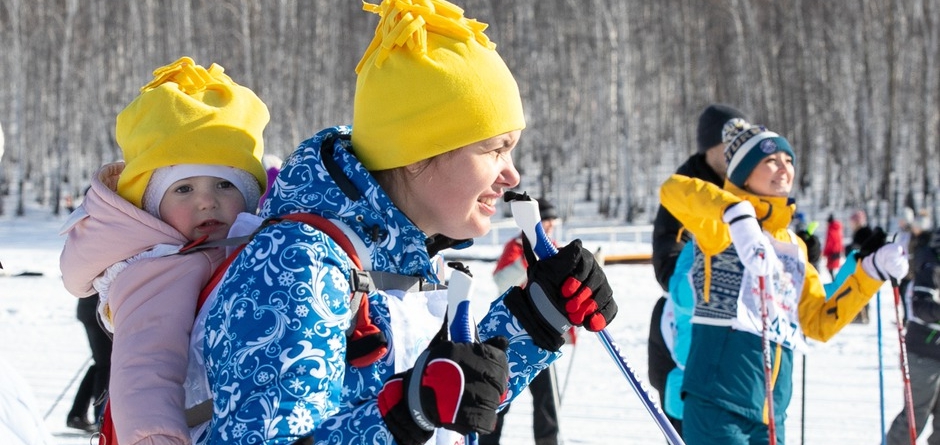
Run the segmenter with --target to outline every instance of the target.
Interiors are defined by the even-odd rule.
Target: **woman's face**
[[[497,203],[505,191],[518,185],[520,178],[510,155],[522,132],[517,130],[468,145],[428,160],[406,166],[406,181],[403,187],[398,188],[398,196],[392,196],[397,206],[427,235],[441,234],[454,239],[467,239],[482,236],[490,230],[490,219],[497,211]]]
[[[792,187],[794,176],[793,158],[785,152],[777,152],[762,159],[753,170],[745,183],[745,188],[756,195],[763,196],[767,196],[784,197],[789,196]]]

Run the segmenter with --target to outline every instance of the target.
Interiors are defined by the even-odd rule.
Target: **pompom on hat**
[[[722,131],[724,140],[729,140],[725,149],[725,158],[728,164],[727,176],[729,181],[738,187],[743,189],[748,177],[761,160],[768,156],[778,152],[785,152],[795,161],[795,155],[788,141],[777,133],[768,130],[763,126],[752,125],[741,119],[732,119],[726,123]]]
[[[353,113],[352,144],[358,158],[369,171],[376,171],[405,166],[470,144],[525,127],[521,98],[516,81],[484,31],[487,25],[464,17],[462,9],[444,0],[384,0],[380,5],[364,4],[364,10],[378,14],[380,19],[373,39],[356,68],[357,78]]]
[[[117,187],[118,194],[141,209],[143,196],[153,173],[158,168],[182,164],[195,164],[228,166],[248,172],[256,179],[262,191],[266,185],[266,175],[261,163],[264,146],[262,132],[269,120],[269,112],[264,103],[249,89],[237,84],[225,74],[221,66],[213,63],[207,70],[188,57],[184,57],[154,71],[154,79],[142,88],[140,93],[116,118],[116,139],[123,152],[126,165],[120,176]]]

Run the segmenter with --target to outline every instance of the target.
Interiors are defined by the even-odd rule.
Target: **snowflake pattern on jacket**
[[[395,444],[379,413],[376,397],[387,377],[412,367],[416,356],[425,349],[443,319],[438,296],[379,290],[368,295],[371,318],[389,340],[389,353],[373,364],[359,369],[345,363],[346,330],[349,326],[349,276],[352,271],[346,253],[330,238],[315,228],[299,222],[283,222],[263,227],[230,266],[219,287],[217,300],[210,305],[206,322],[204,353],[213,401],[213,418],[203,443],[288,444],[312,434],[317,444]],[[425,245],[427,238],[392,202],[352,152],[349,126],[328,128],[301,144],[285,163],[261,212],[262,217],[302,212],[314,213],[336,222],[360,246],[357,251],[366,269],[420,277],[431,283],[439,282]],[[561,355],[539,349],[498,298],[477,325],[481,341],[501,334],[509,339],[510,382],[505,407],[542,370]]]

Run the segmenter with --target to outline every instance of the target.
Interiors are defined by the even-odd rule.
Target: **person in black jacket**
[[[909,362],[909,373],[915,421],[915,428],[918,435],[923,431],[928,420],[932,416],[933,432],[926,443],[940,443],[940,404],[937,399],[940,395],[940,303],[936,297],[940,291],[940,228],[932,233],[929,243],[915,251],[912,263],[914,270],[913,290],[908,309],[908,319],[905,337]],[[902,409],[891,425],[887,435],[887,445],[910,444],[908,423],[906,409]]]
[[[97,308],[99,299],[97,295],[78,299],[76,314],[77,318],[84,326],[91,350],[93,362],[86,372],[77,391],[71,407],[67,415],[66,425],[71,428],[94,432],[98,430],[98,422],[102,413],[110,375],[112,341],[109,335],[99,324],[97,316]],[[94,421],[89,421],[87,417],[90,406],[92,407]]]
[[[711,104],[704,109],[699,117],[696,135],[698,150],[692,155],[676,170],[677,174],[702,179],[720,186],[723,185],[727,169],[727,162],[724,156],[724,143],[722,139],[722,127],[729,121],[736,118],[746,120],[744,113],[728,105],[722,104]],[[654,219],[652,241],[652,261],[655,275],[663,290],[667,291],[670,278],[673,273],[679,255],[689,238],[682,230],[681,224],[664,208],[660,206]],[[650,385],[659,391],[661,404],[664,404],[666,377],[676,366],[667,347],[660,328],[664,305],[667,297],[663,296],[655,304],[651,317],[648,345],[648,372]],[[677,431],[681,434],[681,420],[667,416]]]

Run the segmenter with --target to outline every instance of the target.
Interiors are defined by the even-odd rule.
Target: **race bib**
[[[799,313],[798,309],[805,275],[805,264],[798,246],[795,242],[787,243],[770,238],[771,243],[781,264],[775,270],[772,276],[764,278],[764,297],[768,306],[768,339],[789,349],[804,353],[807,347],[803,333],[799,323]],[[761,312],[762,293],[759,278],[745,270],[737,304],[737,316],[732,322],[732,328],[752,333],[758,336],[762,336],[763,322]]]

